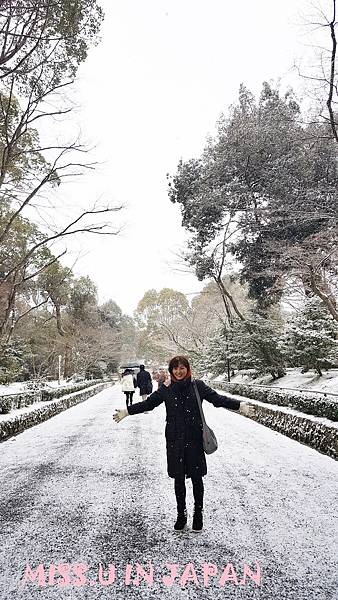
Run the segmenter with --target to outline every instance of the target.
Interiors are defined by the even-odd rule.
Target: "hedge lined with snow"
[[[102,379],[93,380],[82,382],[77,384],[73,384],[70,386],[66,386],[58,388],[48,389],[42,389],[42,401],[48,401],[62,397],[66,394],[70,394],[74,392],[79,391],[95,384],[102,383]]]
[[[45,401],[49,401],[86,388],[102,382],[102,380],[97,379],[70,385],[63,386],[59,388],[47,389],[42,389],[34,391],[21,392],[16,394],[10,395],[0,396],[0,414],[8,414],[11,410],[15,410],[26,407],[38,402]]]
[[[23,431],[28,428],[38,424],[79,403],[96,394],[102,390],[115,384],[111,382],[102,382],[84,390],[78,391],[55,400],[36,403],[37,407],[28,407],[18,414],[15,413],[0,417],[0,442]]]
[[[8,414],[12,410],[19,409],[37,402],[41,402],[42,395],[41,391],[29,392],[25,392],[12,395],[0,396],[0,414]]]
[[[252,399],[255,407],[255,416],[252,418],[261,424],[279,432],[297,441],[305,444],[331,457],[338,461],[338,423],[331,421],[326,418],[308,415],[288,407],[264,404],[264,402],[245,395],[249,400]],[[213,386],[235,394],[232,384],[220,384],[218,383]]]
[[[337,424],[325,419],[303,415],[295,411],[286,412],[286,410],[259,405],[255,405],[255,419],[261,424],[277,431],[289,437],[307,445],[337,460],[338,460],[338,428]]]
[[[230,383],[226,382],[222,383],[213,384],[231,393],[275,405],[290,407],[303,413],[320,417],[324,417],[333,421],[338,421],[338,398],[330,397],[319,394],[311,394],[311,392],[299,392],[287,390],[283,390],[276,388],[258,387],[250,384],[234,383]]]

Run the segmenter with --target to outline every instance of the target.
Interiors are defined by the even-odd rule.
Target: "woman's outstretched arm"
[[[128,411],[129,415],[132,415],[142,413],[146,411],[150,411],[157,407],[164,401],[164,397],[161,392],[161,390],[158,390],[149,395],[146,400],[128,406]]]
[[[127,416],[141,413],[152,410],[158,406],[163,402],[164,398],[160,389],[154,392],[145,400],[132,405],[129,405],[127,409],[116,409],[116,410],[113,416],[114,421],[118,423]]]
[[[239,401],[228,396],[219,394],[214,390],[205,384],[202,380],[198,380],[198,382],[196,382],[201,398],[205,399],[210,402],[216,407],[221,407],[226,408],[232,410],[238,411],[245,416],[252,417],[255,411],[253,405],[245,401]]]
[[[204,399],[211,403],[216,407],[221,407],[233,410],[239,410],[241,402],[230,397],[226,395],[219,394],[213,389],[205,384],[201,379],[196,382],[201,399]]]

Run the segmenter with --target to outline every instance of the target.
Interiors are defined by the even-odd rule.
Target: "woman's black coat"
[[[165,430],[167,453],[168,476],[173,478],[180,477],[200,477],[207,474],[207,466],[203,448],[202,429],[202,422],[192,382],[189,380],[172,383],[169,387],[163,385],[145,400],[128,407],[128,413],[132,415],[152,410],[164,402],[166,407],[166,426]],[[218,393],[209,387],[201,380],[195,380],[202,402],[204,398],[216,407],[222,407],[234,410],[239,410],[240,402]]]

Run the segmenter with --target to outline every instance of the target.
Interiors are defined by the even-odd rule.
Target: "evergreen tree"
[[[191,233],[186,258],[200,279],[213,277],[228,255],[233,256],[241,263],[241,281],[247,282],[249,295],[256,303],[256,310],[263,316],[268,316],[269,308],[280,301],[286,281],[291,276],[322,299],[327,308],[338,322],[338,311],[324,283],[329,281],[322,271],[335,268],[334,250],[337,242],[338,193],[337,147],[330,138],[328,124],[301,125],[301,110],[291,91],[283,95],[277,88],[264,82],[258,102],[245,87],[241,86],[238,103],[231,108],[228,115],[219,120],[217,138],[209,140],[200,158],[180,163],[176,173],[169,183],[169,199],[181,206],[183,226]],[[217,258],[215,254],[215,243],[222,249]],[[324,262],[318,270],[318,256]],[[313,278],[312,268],[317,272]]]
[[[216,376],[224,373],[227,371],[229,354],[228,345],[224,328],[222,328],[218,331],[206,341],[206,346],[203,354],[195,363],[198,372],[205,374],[210,372]]]
[[[232,366],[238,369],[255,369],[258,374],[270,373],[274,380],[275,379],[285,374],[285,367],[282,353],[279,348],[280,323],[272,319],[268,320],[258,314],[254,315],[247,322],[237,321],[229,333],[229,357]]]
[[[28,372],[25,366],[25,353],[27,353],[27,349],[21,340],[12,340],[5,349],[2,355],[0,365],[0,384],[8,384],[18,380],[22,380],[27,378]]]
[[[291,367],[301,366],[304,373],[313,368],[321,377],[323,368],[329,368],[337,364],[338,356],[338,328],[337,324],[327,312],[320,301],[315,297],[307,298],[303,307],[299,314],[292,320],[285,330],[281,343],[281,347],[284,351]]]

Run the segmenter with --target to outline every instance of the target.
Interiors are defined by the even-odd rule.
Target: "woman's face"
[[[179,363],[178,366],[173,368],[173,373],[174,377],[178,380],[183,380],[187,375],[188,371],[186,367],[183,364]]]

